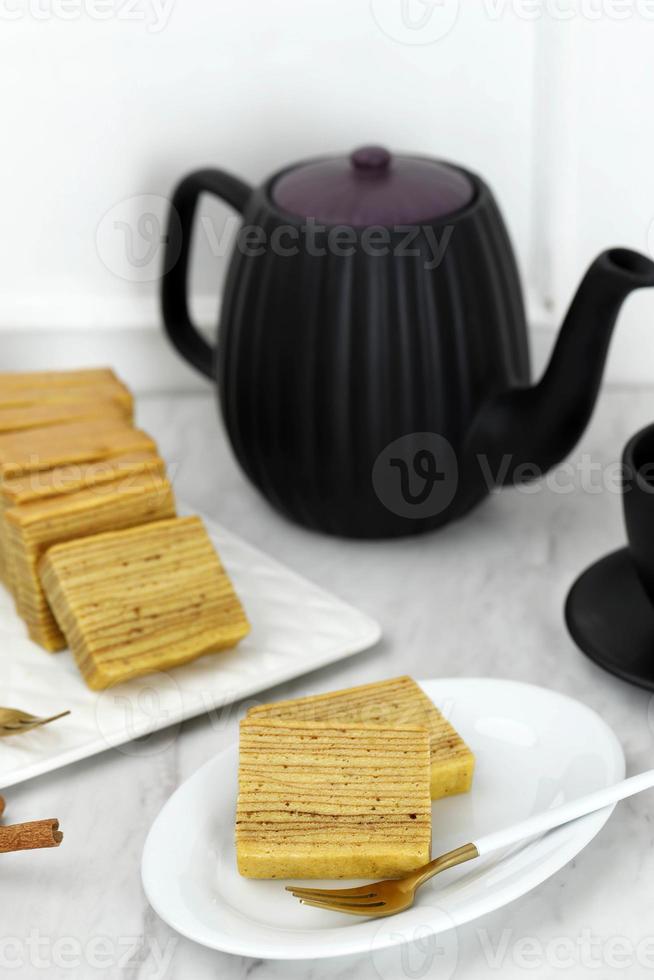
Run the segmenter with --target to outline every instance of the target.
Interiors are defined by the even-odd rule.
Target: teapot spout
[[[594,407],[601,381],[612,332],[623,301],[635,289],[654,286],[654,262],[640,253],[624,248],[614,248],[600,254],[589,267],[570,305],[548,365],[540,381],[531,388],[518,389],[499,395],[483,406],[470,431],[466,459],[475,461],[494,485],[529,481],[543,474],[572,451],[588,423]]]

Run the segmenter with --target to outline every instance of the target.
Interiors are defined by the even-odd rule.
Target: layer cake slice
[[[431,765],[431,795],[433,799],[468,792],[471,788],[474,769],[474,756],[463,740],[414,680],[406,675],[396,678],[320,695],[256,706],[248,711],[248,719],[260,721],[274,720],[421,726],[430,732]]]
[[[92,400],[79,400],[62,399],[52,402],[21,405],[0,406],[0,433],[19,432],[29,429],[94,418],[112,418],[121,419],[130,418],[123,407],[112,400],[106,401],[96,399]]]
[[[0,406],[31,401],[56,399],[58,392],[69,398],[92,393],[97,397],[111,397],[131,409],[133,399],[129,390],[110,367],[61,371],[11,372],[0,372]]]
[[[46,595],[86,682],[92,689],[101,689],[153,671],[164,671],[208,654],[234,647],[250,630],[246,615],[200,518],[188,517],[161,521],[126,530],[99,534],[49,548],[39,568]]]
[[[333,724],[310,722],[284,722],[248,716],[241,723],[239,779],[236,825],[237,864],[241,875],[252,878],[378,878],[399,876],[430,861],[431,821],[429,733],[423,728]]]
[[[175,504],[172,488],[163,474],[163,463],[158,471],[143,472],[78,491],[26,502],[5,511],[8,576],[12,586],[18,611],[27,624],[30,637],[50,651],[65,648],[64,638],[53,616],[42,588],[37,569],[39,559],[52,545],[110,530],[128,528],[174,516]]]
[[[0,434],[0,480],[39,470],[51,469],[58,466],[102,460],[124,453],[146,450],[157,450],[153,439],[144,432],[134,428],[127,420],[94,418],[87,420],[30,429],[26,432],[20,432]]]
[[[0,578],[10,590],[14,590],[12,561],[9,552],[7,525],[4,514],[8,508],[19,506],[33,501],[57,496],[120,480],[122,484],[128,477],[149,473],[156,477],[165,477],[165,464],[155,451],[147,449],[131,453],[127,453],[88,463],[81,463],[28,473],[5,479],[0,485]]]
[[[165,470],[165,464],[154,449],[145,449],[132,452],[123,453],[103,459],[55,467],[47,470],[41,470],[5,479],[0,487],[0,501],[5,508],[20,505],[35,500],[56,496],[63,493],[69,493],[125,478],[141,473],[152,473],[160,476]]]

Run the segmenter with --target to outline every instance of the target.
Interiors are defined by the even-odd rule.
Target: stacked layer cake
[[[199,517],[190,517],[151,522],[125,530],[85,537],[49,548],[40,564],[40,576],[51,607],[68,640],[82,674],[90,688],[101,689],[134,676],[174,668],[205,654],[232,648],[247,634],[249,628],[245,613]]]
[[[241,725],[240,778],[236,831],[238,866],[242,875],[257,878],[337,878],[400,875],[429,861],[431,837],[430,762],[428,732],[420,728],[280,722],[249,719]]]
[[[399,876],[428,862],[431,831],[431,799],[471,790],[475,758],[463,740],[411,677],[401,677],[318,696],[252,707],[241,724],[236,839],[238,869],[244,876],[259,878],[343,878]]]
[[[71,646],[89,686],[99,688],[235,645],[249,630],[246,617],[200,520],[177,519],[173,492],[153,438],[132,425],[133,400],[128,390],[108,368],[95,370],[0,375],[0,576],[11,591],[31,638],[50,652]],[[124,531],[154,528],[152,534],[119,536]],[[149,597],[137,606],[133,596],[139,594]],[[134,609],[146,610],[136,625]],[[82,582],[76,573],[79,568],[85,568]]]
[[[248,720],[269,720],[326,722],[331,721],[378,725],[414,726],[424,728],[429,734],[431,762],[430,773],[430,791],[433,799],[467,792],[471,786],[474,768],[474,756],[460,736],[412,678],[403,676],[384,681],[321,695],[257,706],[248,711]]]

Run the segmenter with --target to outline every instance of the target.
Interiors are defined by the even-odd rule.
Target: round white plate
[[[477,860],[438,876],[420,890],[413,909],[378,921],[304,907],[283,888],[287,882],[246,880],[237,873],[233,840],[238,753],[236,745],[207,763],[173,794],[154,823],[143,850],[142,877],[147,897],[159,916],[180,933],[205,946],[248,957],[290,959],[314,958],[373,951],[424,935],[441,933],[508,903],[538,885],[570,861],[599,831],[612,812],[612,806],[504,853]],[[573,699],[536,686],[494,679],[446,679],[420,682],[425,690],[461,734],[476,754],[477,768],[471,794],[435,802],[433,812],[433,851],[435,855],[546,809],[623,779],[624,755],[615,734],[596,713]]]

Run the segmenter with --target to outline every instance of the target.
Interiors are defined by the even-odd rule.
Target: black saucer
[[[635,685],[654,690],[654,606],[650,601],[641,583],[626,547],[603,558],[588,568],[577,580],[569,592],[565,607],[565,618],[571,636],[583,652],[602,668]]]

